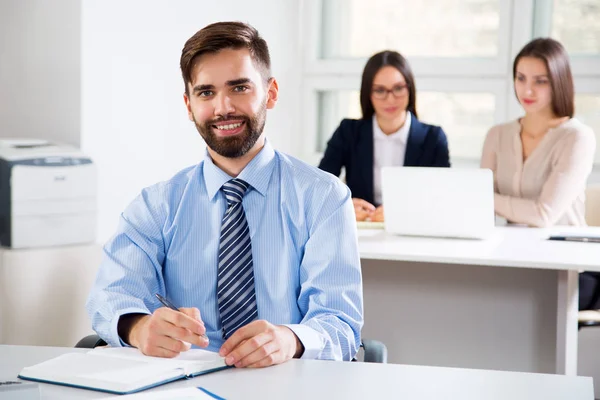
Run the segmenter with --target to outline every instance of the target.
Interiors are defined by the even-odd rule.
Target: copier
[[[0,139],[0,246],[14,248],[26,248],[65,245],[95,242],[97,221],[97,181],[95,164],[75,147],[67,145],[61,145],[42,140],[30,139]]]

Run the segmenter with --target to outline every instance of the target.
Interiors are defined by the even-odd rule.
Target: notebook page
[[[147,380],[150,376],[151,378],[167,375],[172,377],[173,369],[170,365],[148,364],[143,364],[145,365],[130,367],[125,367],[84,374],[77,375],[82,378],[98,380],[108,382],[128,384],[126,383],[135,383]]]
[[[114,348],[97,348],[88,352],[88,354],[100,356],[104,356],[155,364],[170,365],[173,367],[180,367],[205,364],[210,365],[225,365],[224,358],[220,356],[216,353],[200,349],[191,349],[185,352],[180,353],[176,358],[166,358],[147,356],[143,354],[137,348],[123,347],[116,347]]]
[[[22,370],[31,373],[53,373],[63,375],[75,375],[99,373],[109,370],[113,370],[117,371],[123,369],[127,369],[141,367],[148,364],[138,360],[117,360],[109,358],[101,358],[91,357],[85,353],[68,353],[24,369]]]
[[[19,374],[24,377],[79,386],[118,391],[127,391],[173,378],[183,376],[182,368],[175,368],[171,365],[165,365],[149,364],[145,361],[120,359],[109,357],[97,357],[91,356],[87,353],[69,353],[30,367],[26,367]]]

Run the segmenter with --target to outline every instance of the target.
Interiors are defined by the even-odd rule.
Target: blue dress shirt
[[[363,321],[362,280],[354,214],[349,189],[334,176],[276,151],[267,143],[237,177],[252,185],[243,201],[251,236],[258,318],[291,328],[305,347],[302,358],[317,359],[350,360],[357,353]],[[146,188],[122,213],[117,234],[104,246],[104,256],[86,306],[95,331],[112,346],[123,345],[117,333],[117,324],[121,315],[132,313],[151,313],[162,305],[153,294],[161,293],[179,307],[198,307],[210,341],[208,349],[217,352],[223,343],[216,293],[219,239],[222,218],[226,208],[226,200],[220,188],[231,177],[216,166],[207,153],[203,162],[180,172],[171,179]]]

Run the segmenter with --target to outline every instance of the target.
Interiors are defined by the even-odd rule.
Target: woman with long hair
[[[344,167],[346,183],[351,190],[357,221],[383,221],[383,215],[381,179],[381,167],[393,166],[450,167],[448,144],[446,135],[440,127],[426,124],[418,120],[416,106],[416,85],[411,69],[406,59],[396,51],[383,51],[372,56],[368,61],[363,71],[360,95],[362,118],[357,120],[351,119],[343,119],[329,141],[324,156],[318,167],[339,177]]]

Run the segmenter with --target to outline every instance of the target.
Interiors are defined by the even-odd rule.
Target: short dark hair
[[[378,53],[369,58],[363,71],[360,93],[360,100],[363,119],[371,119],[375,112],[371,99],[371,95],[374,78],[378,71],[383,67],[388,65],[396,68],[403,76],[406,82],[409,93],[409,100],[407,110],[411,112],[414,116],[418,118],[416,108],[416,89],[415,82],[412,71],[408,62],[401,54],[395,51],[386,50]]]
[[[248,24],[240,22],[217,22],[209,25],[203,28],[187,40],[182,50],[180,61],[180,66],[185,86],[185,91],[188,95],[188,83],[191,82],[191,76],[194,65],[194,60],[201,55],[208,53],[217,53],[224,49],[248,49],[254,63],[260,70],[265,82],[271,78],[271,64],[269,52],[266,41],[261,37],[256,29]]]
[[[513,66],[513,79],[516,79],[517,64],[522,57],[532,57],[540,59],[545,63],[548,73],[552,91],[552,111],[558,117],[573,117],[575,112],[574,101],[574,85],[567,52],[560,42],[550,38],[538,38],[529,42],[516,56]]]

